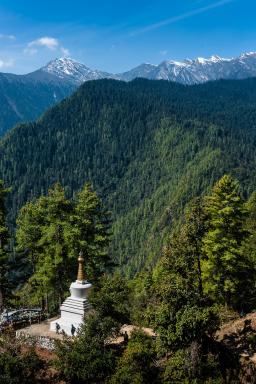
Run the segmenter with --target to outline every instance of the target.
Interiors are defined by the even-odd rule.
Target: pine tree
[[[110,258],[107,252],[107,246],[109,245],[110,235],[109,231],[110,227],[110,214],[104,208],[100,199],[93,190],[91,185],[88,182],[79,193],[78,193],[74,203],[74,211],[71,220],[71,229],[69,237],[70,245],[70,251],[77,253],[82,250],[85,260],[85,265],[87,277],[95,281],[107,268],[111,266]]]
[[[42,236],[42,229],[45,224],[46,226],[46,216],[45,212],[46,202],[44,198],[40,198],[34,202],[27,202],[21,209],[18,216],[16,221],[17,225],[16,236],[16,241],[17,245],[16,250],[18,252],[23,252],[24,258],[28,259],[32,269],[33,274],[35,272],[36,264],[40,256],[41,248],[39,245],[39,241]]]
[[[202,270],[201,266],[203,253],[202,252],[202,240],[206,230],[206,215],[202,198],[195,198],[188,204],[185,215],[185,223],[184,228],[185,240],[188,251],[191,254],[195,269],[198,283],[197,285],[199,296],[203,296],[202,274]]]
[[[246,208],[248,212],[248,216],[246,222],[246,229],[248,230],[249,234],[247,241],[247,248],[248,252],[250,249],[250,254],[253,259],[256,260],[256,192],[253,192],[252,194],[246,203]]]
[[[16,235],[17,249],[24,252],[31,266],[31,276],[29,280],[29,286],[33,297],[37,297],[42,301],[42,305],[49,309],[49,301],[51,295],[54,305],[63,300],[66,291],[71,279],[75,276],[76,264],[76,260],[69,258],[70,254],[69,250],[68,235],[70,232],[70,217],[72,210],[72,205],[70,201],[66,199],[64,190],[59,183],[56,183],[53,188],[49,190],[48,196],[42,196],[34,202],[27,203],[20,211],[17,221],[18,228]]]
[[[4,182],[0,179],[0,311],[2,310],[5,304],[5,301],[8,290],[8,249],[7,251],[9,236],[8,230],[6,224],[6,214],[5,203],[6,195],[11,190],[4,187]]]
[[[245,227],[248,232],[248,236],[245,241],[242,249],[243,255],[246,255],[247,261],[246,268],[243,269],[243,276],[240,276],[240,287],[237,294],[239,301],[241,310],[249,312],[256,308],[256,192],[253,192],[245,206],[248,213],[246,218]]]
[[[78,253],[83,250],[86,261],[86,267],[87,277],[91,279],[98,279],[109,263],[109,258],[106,250],[109,240],[109,217],[96,193],[91,188],[88,183],[74,201],[67,200],[64,190],[58,182],[49,192],[47,196],[42,196],[34,202],[27,203],[20,211],[17,221],[18,227],[16,235],[17,249],[24,252],[31,267],[31,275],[28,286],[31,291],[31,298],[42,301],[42,305],[48,309],[50,301],[55,308],[63,299],[68,289],[70,283],[76,277]]]
[[[112,275],[105,274],[92,289],[89,300],[93,307],[98,313],[101,318],[108,317],[121,324],[130,324],[131,297],[131,291],[127,279],[116,273]]]
[[[203,289],[202,272],[202,242],[205,235],[207,219],[202,199],[198,198],[191,201],[186,210],[184,224],[171,236],[167,245],[164,249],[162,257],[153,272],[153,279],[151,291],[148,299],[149,303],[147,313],[150,323],[158,335],[157,342],[158,352],[165,355],[167,359],[162,382],[193,382],[213,374],[209,361],[210,349],[214,344],[213,335],[219,325],[219,308],[209,297]],[[197,350],[196,359],[192,358],[192,351]]]
[[[200,344],[207,331],[209,336],[218,323],[218,317],[216,314],[216,309],[206,295],[202,292],[201,269],[201,244],[204,231],[204,216],[200,200],[196,200],[191,205],[186,214],[186,220],[181,229],[172,235],[167,245],[164,249],[162,257],[153,272],[153,281],[151,295],[149,302],[148,313],[151,324],[159,336],[159,345],[161,350],[167,351],[182,347],[187,348],[194,340]]]
[[[54,295],[62,302],[66,291],[70,283],[70,281],[75,274],[77,262],[76,263],[77,255],[74,258],[69,251],[68,235],[71,228],[69,220],[72,212],[72,205],[70,201],[66,199],[64,190],[59,183],[56,183],[53,188],[49,190],[48,196],[46,198],[46,208],[45,212],[46,216],[46,222],[42,229],[42,233],[39,244],[42,249],[41,257],[38,261],[37,265],[37,269],[35,277],[40,280],[46,278],[54,291]]]
[[[215,185],[210,196],[206,198],[205,208],[206,212],[209,217],[207,232],[203,240],[203,249],[205,253],[205,258],[202,265],[204,289],[215,301],[235,306],[235,297],[238,292],[241,273],[247,269],[247,261],[242,252],[242,244],[247,236],[247,232],[244,228],[246,213],[244,206],[244,202],[239,192],[239,183],[228,175],[224,175]]]

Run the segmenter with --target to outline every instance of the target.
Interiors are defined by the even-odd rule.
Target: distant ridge
[[[195,84],[222,79],[242,79],[256,76],[256,52],[249,52],[241,55],[235,58],[224,58],[214,55],[209,58],[205,58],[199,57],[193,60],[189,59],[180,62],[172,60],[162,62],[158,65],[154,65],[149,63],[144,63],[124,73],[114,74],[109,73],[98,70],[94,70],[70,58],[63,58],[55,59],[39,70],[39,72],[46,72],[76,84],[80,84],[86,81],[107,78],[130,81],[138,77],[156,80],[165,80],[177,82],[187,85]]]
[[[39,70],[30,74],[24,75],[16,75],[4,73],[0,73],[0,137],[4,135],[7,131],[15,125],[21,122],[27,122],[38,118],[44,111],[71,94],[75,90],[77,86],[70,82],[48,73]]]
[[[31,73],[23,75],[17,75],[4,73],[0,73],[0,138],[7,131],[17,123],[30,121],[39,117],[44,111],[68,96],[83,83],[90,80],[111,79],[127,81],[131,81],[137,78],[143,78],[155,80],[166,80],[176,82],[185,85],[193,85],[221,79],[229,79],[235,80],[256,77],[256,52],[249,52],[241,55],[235,58],[222,58],[216,55],[209,58],[186,59],[183,61],[177,61],[171,60],[162,62],[158,65],[147,63],[142,64],[126,72],[117,74],[113,74],[98,70],[91,69],[85,65],[77,61],[70,58],[58,58],[51,61],[43,67]]]

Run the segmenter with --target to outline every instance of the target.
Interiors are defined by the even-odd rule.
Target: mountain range
[[[0,73],[0,137],[13,126],[19,122],[31,121],[39,116],[47,109],[71,94],[76,88],[86,81],[107,78],[118,80],[129,81],[139,77],[148,79],[173,81],[186,85],[191,85],[221,79],[243,79],[256,76],[256,52],[242,54],[242,55],[236,58],[227,59],[217,56],[213,56],[207,59],[202,58],[198,58],[194,60],[187,59],[181,62],[175,61],[165,61],[158,65],[148,64],[143,64],[129,71],[123,73],[113,74],[98,70],[93,70],[81,63],[69,58],[61,58],[53,60],[45,66],[34,72],[24,75],[19,75]]]
[[[226,173],[230,173],[240,180],[245,197],[254,192],[256,184],[256,78],[242,80],[221,80],[188,87],[174,82],[139,79],[128,82],[106,79],[85,82],[76,92],[49,110],[37,121],[16,126],[0,142],[0,177],[12,189],[8,203],[9,219],[13,226],[18,209],[27,201],[46,192],[56,181],[60,181],[70,198],[87,181],[92,182],[94,188],[104,200],[104,205],[112,212],[113,226],[110,253],[126,273],[132,276],[144,267],[152,265],[158,258],[163,244],[187,202],[193,197],[207,192],[214,182]]]
[[[187,59],[181,62],[175,61],[165,61],[158,65],[147,64],[143,64],[136,68],[121,75],[120,78],[125,81],[130,80],[136,77],[140,77],[157,80],[166,80],[178,82],[182,84],[189,85],[224,79],[242,79],[256,76],[256,52],[249,52],[251,53],[246,53],[236,58],[227,59],[217,56],[213,56],[207,59],[203,58],[198,58],[194,60]]]
[[[97,70],[92,70],[84,65],[69,58],[62,58],[53,60],[39,71],[52,74],[56,76],[60,79],[64,79],[76,84],[80,84],[89,80],[95,80],[105,78],[109,78],[126,81],[130,81],[136,78],[143,78],[155,80],[165,80],[177,82],[182,84],[189,85],[222,79],[242,79],[256,76],[256,52],[251,52],[243,54],[237,58],[227,59],[217,56],[213,56],[207,59],[203,58],[198,58],[194,60],[187,59],[181,62],[175,61],[165,61],[157,65],[145,63],[135,68],[123,73],[113,74],[104,72]]]

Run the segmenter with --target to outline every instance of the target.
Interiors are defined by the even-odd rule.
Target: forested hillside
[[[32,121],[40,116],[44,111],[72,93],[76,87],[70,83],[63,81],[59,81],[58,77],[48,74],[39,75],[35,72],[28,75],[17,75],[0,73],[0,138],[8,130],[16,124],[21,122]]]
[[[88,82],[81,86],[76,93],[47,112],[36,122],[18,126],[8,133],[0,145],[0,176],[12,190],[9,199],[12,224],[18,209],[24,202],[47,191],[58,180],[64,185],[69,196],[82,187],[85,181],[91,181],[113,216],[113,239],[110,251],[126,272],[132,275],[148,263],[154,262],[158,257],[163,240],[186,203],[193,197],[209,190],[213,183],[227,171],[239,179],[246,196],[256,188],[256,159],[255,154],[256,132],[256,79],[237,81],[222,81],[189,87],[163,81],[151,81],[138,79],[129,83],[111,80],[103,80]]]

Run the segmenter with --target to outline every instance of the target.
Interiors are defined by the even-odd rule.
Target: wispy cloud
[[[60,49],[62,54],[65,56],[69,56],[70,54],[70,53],[69,49],[62,47]]]
[[[162,50],[159,52],[161,56],[166,56],[168,52],[167,50]]]
[[[8,68],[13,66],[14,64],[14,60],[12,59],[0,59],[0,69]]]
[[[203,7],[198,8],[182,14],[166,19],[163,20],[156,23],[151,24],[143,28],[137,30],[131,33],[130,36],[134,36],[148,32],[177,22],[194,16],[200,14],[204,13],[212,9],[220,7],[226,5],[226,4],[234,2],[236,0],[221,0]]]
[[[38,39],[32,41],[28,43],[25,49],[24,48],[24,53],[26,53],[30,55],[32,55],[36,54],[38,50],[37,47],[45,47],[51,50],[57,50],[55,49],[59,46],[59,42],[58,39],[51,37],[49,37],[45,36],[47,37],[42,37]]]
[[[15,36],[13,35],[8,34],[4,34],[0,33],[0,39],[13,40],[15,40]]]
[[[26,54],[30,55],[34,55],[38,52],[38,48],[43,47],[48,49],[52,51],[54,51],[58,49],[64,56],[68,56],[69,55],[69,51],[68,49],[61,46],[60,45],[59,40],[53,37],[45,36],[32,41],[28,43],[23,51]]]

